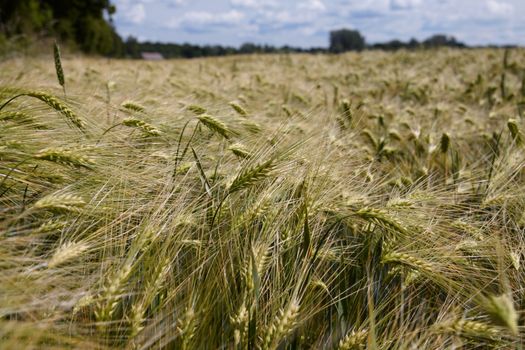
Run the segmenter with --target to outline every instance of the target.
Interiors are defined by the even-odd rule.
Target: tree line
[[[451,47],[463,47],[467,46],[454,38],[442,34],[433,36],[420,42],[415,39],[406,42],[395,40],[383,43],[369,44],[358,30],[343,29],[331,31],[329,35],[329,47],[303,48],[290,46],[274,47],[276,46],[246,43],[238,47],[215,45],[202,45],[153,42],[141,42],[131,36],[124,40],[116,33],[112,18],[117,8],[108,0],[0,0],[0,48],[9,40],[27,41],[31,38],[53,37],[73,48],[89,54],[98,54],[115,57],[140,58],[142,52],[158,52],[166,58],[187,58],[241,54],[266,53],[338,53],[368,49],[394,50],[428,48],[444,46]]]
[[[398,40],[393,40],[385,43],[367,44],[365,39],[358,30],[341,29],[330,32],[329,39],[329,45],[326,49],[322,47],[304,48],[289,46],[276,47],[269,45],[262,45],[251,43],[244,43],[238,48],[228,46],[212,45],[200,46],[200,45],[153,42],[139,42],[135,37],[128,37],[124,43],[124,48],[125,56],[131,58],[140,58],[142,52],[158,52],[165,58],[187,58],[244,54],[283,53],[341,53],[349,51],[356,51],[380,49],[389,51],[403,49],[415,49],[441,47],[466,47],[466,45],[458,41],[454,37],[438,34],[420,42],[415,39],[405,42]]]

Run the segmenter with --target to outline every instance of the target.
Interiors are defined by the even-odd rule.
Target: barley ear
[[[78,242],[70,242],[62,245],[57,249],[47,264],[48,268],[53,268],[77,257],[87,250],[89,248],[86,244]]]
[[[251,186],[260,181],[266,179],[269,175],[275,168],[274,159],[270,159],[262,163],[253,167],[247,169],[238,174],[231,184],[228,191],[229,194],[242,190]]]
[[[509,119],[507,125],[510,132],[512,138],[516,144],[516,145],[521,146],[522,142],[523,142],[522,138],[522,134],[515,119]]]
[[[518,314],[514,306],[514,303],[510,295],[506,294],[504,294],[497,296],[490,296],[487,300],[483,302],[486,312],[490,315],[493,322],[497,325],[505,327],[510,330],[512,334],[517,335],[518,333]]]
[[[85,206],[86,203],[81,197],[69,194],[51,194],[39,200],[33,205],[32,209],[37,209],[55,211],[71,211],[75,212],[80,211],[81,208]]]
[[[457,321],[442,323],[444,324],[437,324],[436,327],[438,329],[442,332],[452,332],[457,333],[465,337],[475,338],[488,339],[493,339],[498,337],[500,333],[498,329],[490,326],[484,323],[476,321],[464,320],[457,320]]]
[[[192,112],[196,115],[201,115],[206,113],[207,111],[205,108],[198,105],[193,104],[188,106],[187,105],[187,110],[191,111]]]
[[[281,341],[295,328],[297,322],[297,318],[299,310],[299,304],[293,300],[286,309],[279,310],[279,314],[275,317],[275,321],[269,328],[264,338],[263,343],[262,349],[276,349]]]
[[[237,143],[232,145],[228,148],[236,157],[244,159],[251,157],[250,151],[246,150],[245,146],[239,143]]]
[[[366,340],[369,332],[365,329],[364,330],[356,331],[349,332],[339,343],[338,350],[342,350],[363,349],[366,344]]]
[[[440,142],[440,147],[441,153],[445,154],[448,150],[450,145],[450,138],[448,134],[447,133],[443,133]]]
[[[159,136],[163,133],[162,132],[154,126],[142,120],[135,118],[127,118],[122,121],[122,125],[129,127],[132,127],[137,128],[144,132],[146,135],[151,136]]]
[[[62,148],[47,148],[38,152],[34,157],[37,159],[44,160],[64,165],[73,167],[80,168],[92,169],[92,165],[96,163],[91,159],[76,151],[72,149]]]
[[[57,77],[59,83],[62,87],[64,92],[64,96],[66,96],[65,83],[65,79],[61,61],[61,56],[60,49],[56,41],[54,43],[54,60]]]
[[[353,116],[352,114],[351,107],[351,103],[347,100],[343,100],[341,106],[343,114],[343,117],[350,123],[352,123]]]
[[[214,117],[210,115],[202,114],[202,115],[198,116],[198,120],[207,128],[211,131],[217,133],[226,139],[229,139],[231,134],[233,134],[223,122]]]
[[[120,298],[125,294],[125,285],[132,271],[132,265],[126,263],[121,268],[108,278],[107,282],[105,283],[99,296],[99,301],[96,306],[95,315],[97,321],[102,322],[110,321],[118,305]]]
[[[82,131],[85,127],[85,122],[79,117],[64,103],[54,96],[44,92],[36,91],[23,91],[17,96],[28,96],[36,98],[40,100],[63,115],[74,125]]]
[[[133,101],[127,100],[122,103],[121,106],[122,107],[127,110],[138,112],[143,112],[145,111],[145,107]]]
[[[190,349],[191,342],[194,337],[197,324],[196,323],[196,316],[193,307],[188,307],[181,317],[177,318],[176,324],[177,324],[176,328],[179,333],[181,343],[180,344],[180,349],[185,350]]]
[[[229,104],[239,115],[243,117],[247,117],[248,115],[247,111],[241,106],[238,103],[234,102],[230,102]]]

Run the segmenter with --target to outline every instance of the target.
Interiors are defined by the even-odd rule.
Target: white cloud
[[[361,0],[357,1],[349,0],[347,1],[341,2],[341,4],[335,7],[330,5],[329,10],[336,15],[335,16],[339,18],[346,17],[352,17],[356,13],[373,13],[378,14],[389,13],[392,8],[391,0]]]
[[[126,19],[132,23],[137,24],[139,24],[143,22],[146,16],[144,5],[140,3],[138,4],[133,5],[124,11],[124,15]]]
[[[423,0],[391,0],[391,8],[396,9],[411,9],[421,5],[422,1]]]
[[[173,6],[175,7],[179,6],[184,5],[186,4],[186,0],[164,0],[164,2],[169,6]]]
[[[299,4],[299,9],[302,9],[310,11],[325,11],[326,9],[325,5],[324,4],[321,0],[309,0]]]
[[[292,25],[295,24],[305,24],[309,22],[310,22],[311,18],[308,18],[312,16],[298,16],[285,11],[280,12],[276,13],[272,16],[276,24]],[[269,22],[266,24],[271,25],[274,23]]]
[[[230,0],[230,4],[235,7],[241,7],[257,9],[268,8],[272,8],[277,6],[278,2],[275,0]]]
[[[511,14],[513,10],[513,6],[512,5],[505,2],[501,2],[494,0],[487,0],[486,3],[489,12],[495,15],[502,16]]]
[[[257,7],[258,2],[255,0],[231,0],[230,3],[234,6],[253,7]]]
[[[193,11],[184,13],[181,17],[173,19],[168,23],[168,27],[175,28],[183,27],[193,29],[207,29],[204,27],[208,26],[239,25],[245,17],[244,13],[236,10],[229,10],[231,11],[220,13],[214,13],[202,11]]]
[[[420,40],[436,33],[450,34],[469,44],[498,43],[514,43],[525,44],[525,24],[519,16],[525,11],[525,0],[213,0],[112,0],[117,6],[115,22],[119,32],[146,36],[150,40],[204,43],[219,43],[234,45],[247,41],[279,45],[286,44],[306,46],[321,46],[327,43],[328,31],[345,27],[358,29],[370,43],[395,39],[408,40],[413,36]]]

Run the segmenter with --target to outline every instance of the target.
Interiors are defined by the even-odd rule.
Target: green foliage
[[[340,30],[330,31],[330,40],[329,51],[335,53],[340,53],[348,51],[362,51],[365,47],[365,38],[357,30],[341,29]]]
[[[115,6],[111,4],[109,0],[70,1],[62,0],[31,0],[5,1],[0,2],[0,18],[1,30],[7,38],[22,34],[29,36],[43,33],[59,37],[62,41],[78,47],[84,52],[108,55],[121,55],[123,46],[121,38],[117,35],[113,26],[104,19],[104,13],[111,15],[116,11]]]

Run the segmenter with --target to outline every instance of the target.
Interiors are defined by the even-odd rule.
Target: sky
[[[438,33],[455,36],[459,40],[470,45],[499,44],[514,44],[525,45],[525,0],[310,0],[121,0],[112,0],[118,9],[113,19],[117,30],[123,37],[132,35],[140,40],[200,44],[217,44],[237,47],[246,42],[278,46],[287,45],[299,47],[327,47],[330,30],[345,28],[360,30],[369,44],[396,39],[407,41],[412,38],[421,40]]]

